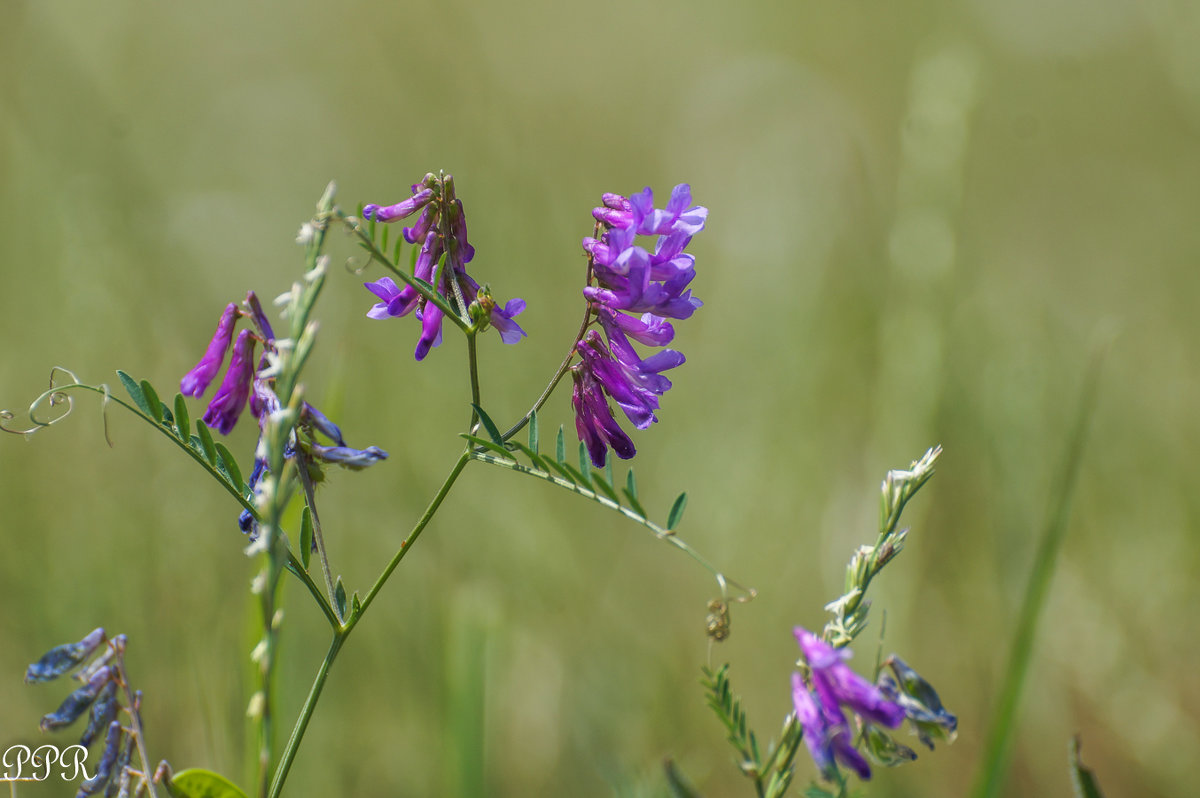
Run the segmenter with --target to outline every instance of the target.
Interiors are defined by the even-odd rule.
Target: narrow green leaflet
[[[478,446],[491,450],[504,457],[512,458],[512,453],[504,446],[496,443],[496,442],[466,433],[460,433],[461,437]]]
[[[608,480],[598,472],[592,472],[590,476],[594,487],[597,488],[614,502],[620,504],[620,500],[610,481],[611,479],[611,460],[609,460],[607,472]]]
[[[179,798],[248,798],[247,794],[227,779],[219,774],[208,770],[196,768],[182,771],[173,776],[171,786],[174,793]]]
[[[685,491],[679,495],[673,504],[668,515],[667,530],[674,530],[682,519],[687,503],[687,495]]]
[[[221,463],[229,477],[232,485],[240,491],[244,489],[245,484],[235,458],[225,445],[219,442],[215,442],[215,447],[220,458]]]
[[[214,440],[209,429],[202,420],[197,420],[196,425],[197,433],[203,454],[210,464],[215,465],[217,461],[217,453]]]
[[[1092,771],[1084,766],[1080,758],[1081,741],[1078,735],[1071,740],[1069,752],[1070,774],[1076,798],[1103,798],[1097,781]]]
[[[484,410],[476,404],[472,403],[472,406],[477,413],[484,428],[493,442],[502,448],[504,447],[504,441],[496,425]]]
[[[583,481],[588,487],[592,487],[590,460],[584,443],[580,440],[578,451],[579,473]]]
[[[160,425],[164,419],[164,406],[150,382],[143,379],[140,385],[151,415]]]
[[[141,387],[130,375],[123,371],[117,370],[117,375],[128,393],[135,404],[146,416],[153,417],[153,414]]]
[[[346,602],[347,598],[345,589],[340,575],[336,582],[334,599],[336,608],[339,618],[346,619]]]
[[[566,453],[563,427],[560,425],[557,435],[556,444],[556,459],[559,464],[564,464],[566,460]]]
[[[536,410],[531,413],[528,433],[529,449],[536,455],[540,454],[539,447],[539,431],[538,416]]]
[[[182,394],[177,393],[174,400],[174,418],[176,431],[181,440],[190,441],[190,420],[185,400]]]
[[[305,569],[308,569],[313,545],[313,528],[311,510],[307,505],[302,510],[301,522],[300,543],[299,541],[301,560]]]

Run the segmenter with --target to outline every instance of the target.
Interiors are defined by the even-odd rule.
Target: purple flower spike
[[[363,210],[363,219],[374,219],[379,222],[389,222],[409,216],[429,203],[433,196],[433,191],[429,187],[415,192],[413,196],[397,204],[385,207],[375,204],[366,205]]]
[[[455,195],[452,176],[427,174],[418,185],[413,186],[414,196],[402,203],[384,208],[377,205],[365,206],[363,216],[387,222],[423,209],[415,224],[403,230],[403,237],[408,243],[420,246],[413,268],[413,277],[433,285],[432,290],[446,301],[454,311],[465,317],[480,288],[466,270],[476,251],[469,242],[463,204]],[[405,316],[413,312],[422,323],[422,330],[414,355],[419,362],[442,341],[442,323],[445,312],[410,284],[401,288],[390,278],[386,277],[365,285],[380,301],[367,312],[368,317],[375,319]],[[501,307],[490,301],[486,304],[487,320],[498,331],[504,343],[515,343],[526,334],[513,319],[525,306],[523,300],[516,299]],[[444,267],[438,269],[444,253]],[[459,308],[460,298],[465,305]]]
[[[186,396],[201,397],[221,367],[226,352],[230,345],[237,316],[237,306],[231,302],[222,313],[213,337],[204,355],[196,366],[183,377],[180,384],[180,392]]]
[[[229,368],[219,389],[209,404],[203,419],[206,425],[226,435],[231,432],[248,401],[254,372],[254,354],[255,340],[248,330],[242,330],[234,345],[233,354]]]

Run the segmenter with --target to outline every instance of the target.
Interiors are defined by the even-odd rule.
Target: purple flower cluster
[[[690,185],[676,185],[665,208],[655,209],[650,187],[627,198],[616,194],[604,194],[602,207],[594,208],[593,215],[604,229],[599,238],[586,237],[581,244],[590,257],[591,271],[597,283],[582,290],[604,332],[606,341],[593,329],[576,344],[580,362],[571,369],[577,432],[597,468],[604,465],[609,447],[623,460],[635,455],[635,445],[615,420],[607,400],[612,398],[638,430],[655,423],[659,399],[672,385],[662,372],[685,363],[683,354],[666,348],[643,360],[629,340],[653,347],[665,346],[674,338],[674,329],[668,319],[686,319],[703,304],[686,289],[695,276],[694,257],[683,252],[695,234],[704,228],[708,212],[704,206],[691,206]],[[658,236],[652,250],[638,244],[638,236]]]
[[[382,222],[391,222],[422,211],[414,226],[402,229],[405,241],[420,246],[412,275],[429,284],[436,282],[435,291],[453,305],[457,304],[459,295],[465,305],[463,311],[477,302],[488,324],[497,329],[505,343],[516,343],[526,334],[513,319],[525,309],[525,302],[516,297],[502,307],[495,304],[486,288],[482,288],[466,271],[466,264],[473,259],[474,247],[468,243],[463,204],[455,195],[452,176],[438,177],[430,173],[418,184],[412,186],[413,196],[393,206],[365,205],[362,217]],[[431,348],[439,345],[442,339],[443,309],[423,298],[411,284],[400,288],[389,276],[363,285],[381,300],[368,311],[367,316],[374,319],[405,316],[412,311],[423,326],[415,351],[415,360],[423,360]],[[446,264],[435,277],[435,268],[444,254]]]
[[[223,380],[210,402],[202,419],[205,425],[225,435],[231,433],[246,406],[259,423],[260,435],[269,415],[281,407],[274,390],[274,377],[267,376],[270,357],[277,353],[274,333],[255,293],[247,292],[244,311],[231,302],[223,311],[215,333],[203,357],[180,381],[181,393],[197,398],[203,395],[221,368],[227,351],[233,346],[230,364]],[[305,402],[302,407],[299,428],[304,433],[298,440],[312,460],[338,464],[352,468],[363,468],[388,457],[387,453],[374,445],[361,450],[348,447],[339,428],[312,405]],[[250,492],[254,491],[266,470],[266,462],[256,456],[248,485]],[[250,512],[244,509],[239,517],[239,525],[244,532],[254,537],[255,523]],[[239,317],[249,317],[253,329],[243,329],[232,339]],[[255,348],[258,341],[263,344],[263,355],[255,366]],[[332,441],[335,446],[323,446],[317,441],[316,432]],[[286,453],[289,458],[295,456],[294,448]]]
[[[852,769],[864,780],[870,779],[870,768],[865,758],[853,744],[851,730],[842,708],[848,708],[864,722],[895,728],[904,721],[906,714],[902,707],[889,699],[876,687],[855,673],[845,663],[851,653],[843,649],[836,649],[801,627],[795,627],[794,634],[811,671],[811,687],[799,673],[794,673],[792,679],[793,701],[797,718],[803,729],[804,741],[821,772],[829,776],[836,768],[835,760]]]

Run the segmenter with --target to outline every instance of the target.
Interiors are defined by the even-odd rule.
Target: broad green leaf
[[[472,406],[477,413],[484,428],[493,442],[502,447],[504,446],[504,441],[498,429],[492,420],[484,410],[476,404],[472,403]]]
[[[578,452],[579,472],[581,474],[583,482],[590,488],[592,484],[590,473],[591,471],[591,464],[586,447],[580,440]]]
[[[246,793],[220,774],[203,769],[196,768],[184,770],[176,774],[172,780],[172,785],[175,795],[179,798],[248,798]]]
[[[207,461],[212,465],[216,465],[217,459],[217,452],[214,441],[208,428],[202,420],[196,420],[196,426],[197,432],[203,453]]]
[[[147,416],[153,416],[150,406],[147,402],[142,389],[134,379],[124,371],[118,370],[117,375],[137,407]]]
[[[235,459],[233,455],[223,443],[216,442],[215,447],[220,458],[220,462],[229,476],[232,484],[240,491],[244,489],[245,484],[242,479],[242,475]]]
[[[174,412],[175,427],[181,440],[188,441],[190,438],[190,420],[185,400],[182,394],[176,394],[174,401]]]
[[[533,411],[530,416],[528,437],[529,447],[535,455],[539,453],[539,428],[537,412]]]
[[[142,380],[140,385],[151,415],[157,422],[162,423],[164,418],[164,407],[155,390],[148,380]]]
[[[667,530],[674,530],[682,518],[685,509],[687,504],[687,495],[685,491],[679,495],[673,504],[668,515]]]
[[[559,464],[564,464],[566,460],[566,455],[564,433],[563,428],[561,424],[557,434],[556,445],[556,459]]]
[[[314,533],[310,508],[306,505],[302,511],[300,538],[299,544],[301,560],[305,569],[308,570],[312,550]]]

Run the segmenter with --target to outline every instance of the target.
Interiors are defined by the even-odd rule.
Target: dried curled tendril
[[[17,417],[14,413],[6,409],[0,410],[0,431],[28,437],[42,429],[54,425],[69,416],[74,408],[73,398],[66,392],[77,387],[98,392],[104,395],[102,411],[106,411],[110,396],[108,385],[92,386],[82,383],[73,372],[65,368],[56,366],[50,372],[50,388],[38,396],[31,404],[27,412],[27,416],[32,426],[24,429],[11,427],[7,424]],[[58,415],[40,418],[39,414],[44,407],[61,409]],[[107,413],[103,412],[105,440],[111,445],[108,434]],[[71,383],[56,384],[56,380],[60,373],[69,378]]]

